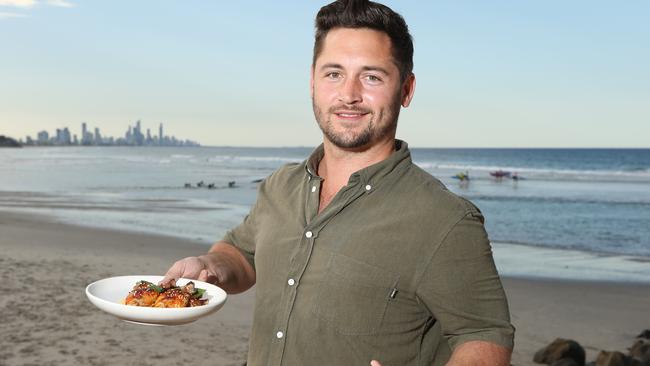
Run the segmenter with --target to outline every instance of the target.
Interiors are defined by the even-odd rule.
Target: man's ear
[[[411,73],[406,79],[402,85],[402,91],[401,95],[402,95],[401,105],[405,108],[409,106],[413,98],[415,90],[416,82],[415,74]]]

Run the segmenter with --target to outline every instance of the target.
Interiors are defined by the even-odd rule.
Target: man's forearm
[[[493,343],[482,341],[470,341],[460,345],[454,350],[450,359],[447,364],[447,366],[506,366],[510,365],[511,355],[512,351],[505,347]]]
[[[206,255],[201,256],[201,259],[206,261],[216,274],[218,283],[227,293],[232,294],[240,293],[245,291],[254,285],[256,280],[255,270],[240,251],[232,245],[221,240],[213,245]]]

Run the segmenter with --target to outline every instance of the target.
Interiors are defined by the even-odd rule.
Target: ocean
[[[501,273],[515,276],[632,281],[650,281],[650,149],[434,149],[412,148],[413,161],[442,181],[450,190],[472,201],[485,215],[488,234],[493,244],[495,259]],[[0,209],[46,214],[62,221],[77,224],[171,235],[210,244],[243,219],[255,200],[257,182],[283,164],[303,161],[313,148],[175,147],[31,147],[20,149],[0,149]],[[496,179],[489,174],[498,170],[507,171],[521,179]],[[453,178],[460,172],[468,172],[469,182]]]

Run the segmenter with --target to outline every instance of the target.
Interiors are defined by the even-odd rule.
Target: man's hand
[[[166,288],[174,285],[177,279],[183,277],[211,283],[218,283],[219,281],[218,274],[213,271],[211,271],[204,259],[202,261],[201,257],[188,257],[174,263],[165,275],[165,278],[160,283],[161,286]]]
[[[214,244],[207,254],[196,257],[188,257],[174,263],[166,273],[164,278],[159,284],[164,287],[170,287],[181,277],[212,283],[219,286],[224,289],[227,293],[232,294],[243,292],[254,285],[256,280],[255,270],[240,251],[229,243],[223,242],[219,242]]]
[[[462,344],[456,348],[452,354],[451,358],[447,364],[447,366],[497,366],[509,366],[512,350],[489,342],[481,341],[471,341]],[[377,360],[372,360],[370,363],[371,366],[382,366]]]

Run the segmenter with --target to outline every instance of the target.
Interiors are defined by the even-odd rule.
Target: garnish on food
[[[123,301],[125,305],[149,307],[174,308],[191,307],[204,305],[209,301],[206,299],[202,299],[206,289],[196,288],[194,283],[190,282],[183,286],[173,286],[167,289],[147,281],[138,281]]]

